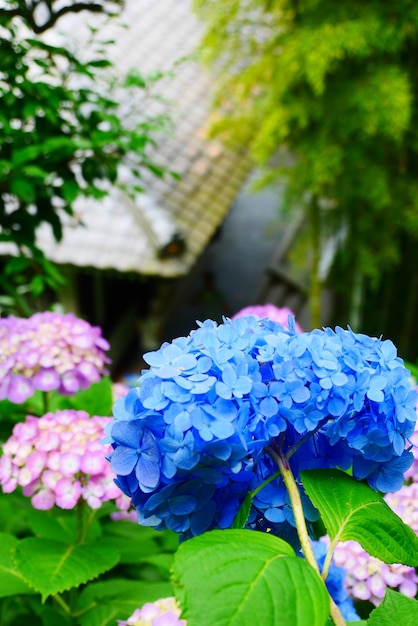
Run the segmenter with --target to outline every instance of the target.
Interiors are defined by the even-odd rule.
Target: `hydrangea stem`
[[[296,482],[287,459],[269,445],[265,450],[277,464],[287,489],[291,503],[296,525],[296,527],[302,550],[306,560],[314,569],[322,580],[321,574],[316,560],[314,554],[306,525],[299,489]],[[330,596],[330,610],[333,621],[336,626],[345,626],[345,621],[339,609]]]
[[[70,615],[71,615],[71,611],[68,605],[67,604],[59,594],[55,594],[52,596],[55,602],[63,609],[65,614]]]
[[[44,414],[48,413],[49,409],[49,392],[45,391],[43,391],[43,406]]]

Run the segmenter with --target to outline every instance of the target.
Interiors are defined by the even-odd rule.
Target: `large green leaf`
[[[211,531],[181,544],[175,556],[173,575],[176,596],[189,626],[264,626],[268,624],[288,626],[324,626],[329,614],[329,598],[323,582],[307,562],[295,556],[293,549],[285,542],[267,533],[245,530],[228,529]]]
[[[14,556],[14,562],[18,570],[27,582],[42,594],[43,601],[50,595],[64,591],[89,581],[118,564],[119,556],[118,551],[99,542],[92,544],[69,545],[49,539],[30,537],[22,540],[17,544]]]
[[[76,543],[78,528],[77,512],[75,510],[69,511],[59,511],[59,509],[53,509],[46,511],[32,508],[24,514],[28,520],[30,528],[34,534],[40,537],[54,540],[69,544]],[[95,512],[87,507],[84,513],[84,522],[88,523],[88,530],[86,536],[86,541],[96,541],[101,535],[101,528],[99,522],[87,520],[87,515],[94,516]]]
[[[138,564],[145,561],[149,556],[160,554],[161,548],[157,541],[158,532],[150,528],[143,527],[130,521],[121,521],[123,520],[107,524],[104,528],[104,539],[107,545],[115,548],[120,553],[120,563],[131,564]]]
[[[78,599],[76,610],[80,626],[114,626],[117,619],[127,619],[135,610],[147,602],[152,602],[160,598],[173,596],[173,589],[171,584],[167,582],[136,581],[112,578],[112,580],[90,584],[83,590]]]
[[[36,592],[28,584],[20,572],[15,568],[13,561],[12,556],[16,546],[20,541],[13,536],[6,533],[0,533],[0,543],[1,547],[0,554],[0,597],[4,597],[19,594],[31,594]]]
[[[302,471],[301,476],[304,488],[314,505],[318,508],[328,533],[334,544],[340,541],[357,540],[368,553],[388,563],[400,563],[414,567],[418,566],[418,539],[414,532],[393,512],[380,495],[365,484],[355,480],[340,470],[319,470]]]
[[[417,626],[418,622],[418,601],[407,597],[397,592],[387,589],[383,602],[380,606],[373,610],[367,622],[367,626],[392,626],[395,624],[400,624],[403,626]]]

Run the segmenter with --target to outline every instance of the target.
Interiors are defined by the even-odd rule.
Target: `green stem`
[[[306,526],[302,503],[299,490],[289,465],[287,459],[283,458],[280,454],[268,447],[267,452],[277,464],[289,494],[293,512],[295,519],[296,527],[304,556],[307,561],[316,571],[320,575],[319,567],[315,558]]]
[[[44,391],[43,394],[43,404],[44,414],[48,413],[49,409],[49,393],[46,391]]]
[[[55,594],[51,597],[53,597],[54,601],[56,601],[64,611],[66,614],[71,615],[71,611],[68,605],[67,604],[59,594]]]
[[[80,498],[76,506],[77,524],[77,528],[76,543],[78,544],[83,542],[85,538],[86,531],[84,521],[84,499]]]
[[[334,556],[334,551],[338,543],[338,539],[337,542],[334,538],[334,541],[331,541],[324,560],[324,564],[322,568],[322,576],[323,580],[326,580],[330,566],[332,561],[332,557]]]
[[[306,525],[300,493],[287,459],[271,447],[267,446],[266,451],[277,464],[287,489],[292,507],[298,535],[303,553],[306,560],[314,569],[322,580],[321,574],[316,560],[314,554]],[[338,607],[330,595],[330,613],[335,626],[346,626],[345,621]]]
[[[84,499],[79,499],[76,507],[77,515],[77,530],[76,543],[78,544],[84,542],[87,536],[90,527],[95,517],[96,511],[86,507],[86,503]]]
[[[268,478],[255,489],[254,490],[249,493],[251,493],[251,497],[253,498],[266,486],[281,475],[281,474],[280,470]]]

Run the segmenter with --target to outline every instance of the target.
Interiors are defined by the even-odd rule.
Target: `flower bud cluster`
[[[408,374],[392,343],[338,328],[297,333],[291,321],[288,329],[270,320],[244,316],[218,325],[208,319],[186,337],[179,338],[143,356],[150,368],[142,373],[137,387],[114,404],[114,420],[106,430],[113,449],[110,461],[119,486],[131,499],[137,509],[139,522],[160,529],[169,528],[187,537],[197,535],[208,529],[229,527],[248,491],[258,487],[278,470],[271,457],[275,454],[287,459],[296,478],[301,470],[315,468],[350,468],[354,478],[363,479],[381,492],[395,491],[402,486],[404,473],[414,460],[406,442],[413,432],[416,420],[416,394],[412,389]],[[283,536],[283,528],[294,522],[282,479],[278,478],[256,494],[250,514],[250,527],[270,530]],[[316,511],[305,512],[313,520]]]
[[[105,458],[102,439],[105,426],[109,423],[110,418],[102,417],[90,417],[85,411],[63,410],[56,413],[48,413],[41,418],[27,416],[25,421],[15,425],[11,436],[3,446],[3,454],[0,459],[0,482],[3,492],[8,493],[14,491],[18,486],[22,487],[24,495],[30,497],[33,506],[38,509],[49,509],[56,505],[63,509],[73,509],[81,498],[93,509],[99,508],[104,501],[115,500],[118,508],[125,509],[129,508],[129,499],[121,493],[114,483],[114,476]]]
[[[106,373],[105,364],[110,361],[103,352],[109,348],[108,342],[103,338],[99,327],[94,327],[70,313],[62,314],[51,312],[35,313],[31,318],[19,318],[12,316],[0,319],[0,399],[6,398],[15,403],[22,403],[37,390],[48,391],[56,388],[60,394],[69,395],[88,387]]]
[[[174,597],[157,600],[153,603],[147,603],[140,609],[136,609],[132,615],[126,620],[118,620],[118,626],[186,626],[186,621],[180,618],[180,610]]]

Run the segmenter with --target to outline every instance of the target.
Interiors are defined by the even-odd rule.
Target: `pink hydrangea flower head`
[[[235,319],[247,315],[254,315],[261,319],[266,317],[276,322],[280,323],[283,327],[288,328],[289,316],[294,317],[294,313],[289,308],[285,307],[280,308],[270,303],[260,305],[254,305],[246,307],[237,312],[231,319]],[[302,332],[301,328],[295,320],[295,328],[297,332]]]
[[[110,348],[108,342],[103,338],[99,327],[94,327],[70,313],[62,314],[51,312],[35,313],[31,318],[20,318],[12,316],[0,319],[0,399],[6,398],[15,403],[22,403],[37,390],[48,391],[56,389],[62,394],[69,395],[100,380],[101,376],[106,373],[105,365],[110,362],[104,352]]]
[[[3,492],[11,492],[21,485],[24,495],[31,498],[32,505],[39,509],[50,509],[55,505],[64,509],[73,509],[81,498],[92,508],[99,508],[103,502],[113,500],[121,511],[127,511],[131,502],[117,487],[114,482],[114,475],[105,457],[113,450],[110,445],[102,444],[105,426],[110,422],[111,418],[96,416],[91,418],[85,411],[67,410],[49,413],[40,418],[27,416],[25,422],[16,424],[10,438],[3,444],[3,454],[0,459],[0,482]]]
[[[347,569],[346,585],[350,596],[355,600],[367,600],[376,605],[382,602],[387,588],[394,589],[411,598],[415,598],[418,591],[418,577],[417,572],[414,568],[399,564],[387,564],[369,555],[356,541],[348,541],[338,545],[334,554],[335,563]],[[385,501],[400,518],[418,535],[418,448],[412,448],[415,459],[414,464],[408,472],[415,482],[403,485],[397,492],[387,493],[384,497]],[[417,429],[411,439],[416,439]]]
[[[355,600],[367,600],[377,606],[382,602],[387,588],[396,590],[412,598],[416,596],[418,589],[418,577],[414,568],[399,564],[387,564],[374,557],[370,556],[357,542],[351,540],[339,544],[334,553],[334,561],[336,565],[345,568],[347,575],[345,581],[348,593]]]
[[[155,603],[145,603],[141,609],[136,609],[132,615],[126,620],[118,620],[118,626],[186,626],[187,622],[180,618],[180,610],[174,597],[157,600]]]

